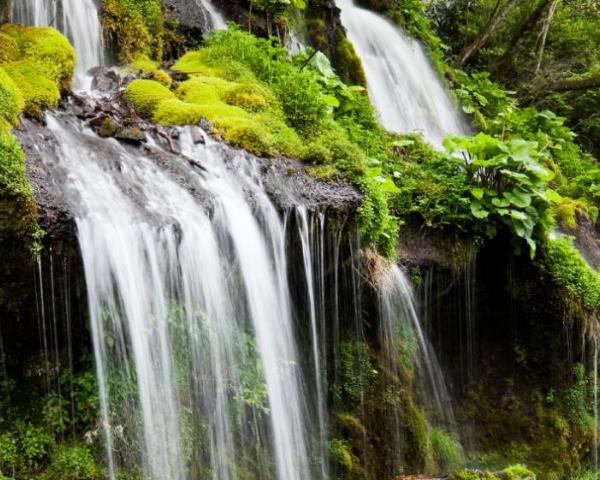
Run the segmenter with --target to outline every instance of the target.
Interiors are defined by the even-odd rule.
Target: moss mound
[[[17,87],[12,79],[1,66],[0,69],[0,130],[7,129],[18,124],[18,117],[23,110],[25,104],[22,93]]]
[[[9,24],[2,27],[0,32],[8,41],[10,55],[3,55],[7,60],[1,64],[3,69],[19,88],[25,103],[24,108],[26,114],[40,119],[43,109],[56,106],[60,98],[61,90],[70,89],[75,61],[75,52],[65,37],[57,31],[51,28],[43,28],[27,27]]]
[[[162,101],[168,100],[174,98],[174,94],[166,87],[157,81],[151,80],[138,79],[130,83],[126,91],[126,95],[128,99],[134,106],[137,112],[146,118],[150,118],[155,110]]]

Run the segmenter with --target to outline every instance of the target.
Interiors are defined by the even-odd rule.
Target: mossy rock
[[[61,88],[66,89],[70,88],[75,65],[75,51],[67,39],[58,31],[49,27],[41,28],[27,27],[11,24],[3,27],[2,32],[13,38],[19,46],[22,60],[29,63],[35,63],[43,68],[43,72],[52,80],[58,82]]]
[[[0,63],[15,61],[19,59],[21,55],[21,52],[18,44],[15,39],[6,33],[0,32]]]
[[[2,27],[0,32],[10,45],[10,61],[3,62],[1,66],[21,92],[21,98],[25,101],[24,110],[27,115],[40,119],[44,109],[55,107],[60,98],[61,90],[70,90],[75,61],[75,53],[73,48],[62,34],[53,28],[37,28],[10,24]],[[14,100],[20,104],[18,96]]]
[[[39,119],[43,118],[43,109],[55,107],[60,99],[60,91],[56,83],[45,75],[43,71],[43,66],[36,62],[19,61],[6,64],[3,67],[8,74],[19,87],[25,102],[25,112],[28,116]]]
[[[126,97],[131,102],[138,113],[147,118],[151,118],[154,111],[162,101],[173,99],[175,96],[172,91],[160,83],[154,80],[137,79],[129,84],[126,91]],[[175,124],[176,122],[171,122]]]
[[[199,106],[174,98],[163,101],[159,104],[153,115],[153,119],[156,123],[168,125],[193,125],[198,123],[203,117],[203,109]]]
[[[21,92],[12,79],[1,66],[0,69],[0,130],[9,128],[18,124],[18,117],[23,110],[25,103]]]

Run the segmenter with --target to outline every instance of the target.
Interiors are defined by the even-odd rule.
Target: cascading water
[[[285,480],[318,478],[323,467],[314,468],[306,439],[311,427],[293,328],[284,245],[285,231],[283,222],[258,182],[254,165],[244,157],[230,159],[244,174],[233,174],[227,169],[217,146],[208,140],[205,148],[194,145],[187,131],[182,132],[183,154],[202,163],[204,173],[191,175],[199,189],[211,195],[208,207],[201,204],[147,158],[134,157],[116,143],[109,146],[111,157],[120,159],[111,168],[106,165],[106,152],[98,153],[86,143],[86,134],[74,135],[51,115],[47,121],[60,146],[51,168],[69,172],[65,188],[76,216],[88,291],[104,424],[110,457],[111,478],[116,478],[117,453],[125,435],[140,443],[145,473],[151,478],[182,479],[212,472],[217,479],[239,478],[234,460],[247,458],[250,464],[261,465],[261,477]],[[196,441],[198,435],[205,436],[205,450],[194,463]],[[190,472],[190,464],[206,464],[204,472]],[[115,416],[114,402],[119,402],[122,414]],[[252,207],[243,192],[251,194]],[[139,408],[141,418],[132,420]]]
[[[419,42],[409,37],[390,21],[371,11],[357,7],[352,0],[335,0],[342,13],[342,23],[347,29],[348,36],[362,61],[367,79],[369,95],[385,128],[391,131],[403,133],[422,132],[426,139],[435,145],[440,146],[444,137],[449,133],[462,134],[469,131],[465,121],[431,64]]]
[[[224,18],[217,10],[212,4],[209,0],[195,0],[198,5],[206,14],[208,21],[206,27],[207,32],[210,29],[227,29],[227,24]]]
[[[103,61],[103,51],[102,32],[97,10],[93,0],[14,0],[12,8],[12,21],[18,23],[37,26],[52,26],[63,32],[73,45],[77,53],[76,74],[76,82],[78,87],[84,88],[83,84],[87,71],[92,67],[101,65]]]
[[[430,404],[432,416],[441,426],[453,432],[456,428],[450,397],[443,375],[436,356],[421,326],[410,283],[400,268],[394,264],[385,275],[379,290],[380,330],[381,343],[389,369],[397,376],[399,371],[398,356],[400,352],[408,350],[411,358],[416,357],[417,378],[421,381],[426,403]]]

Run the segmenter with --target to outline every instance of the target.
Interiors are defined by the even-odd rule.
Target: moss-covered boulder
[[[37,118],[41,117],[43,109],[54,107],[58,102],[62,91],[70,89],[75,63],[75,53],[73,48],[65,37],[53,28],[43,28],[27,27],[9,24],[2,27],[0,31],[2,44],[0,56],[4,60],[0,65],[19,88],[25,103],[24,110],[27,115]]]

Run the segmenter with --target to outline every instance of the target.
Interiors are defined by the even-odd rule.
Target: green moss
[[[172,99],[176,96],[166,87],[157,81],[138,79],[130,83],[126,90],[126,98],[132,103],[139,114],[147,118],[151,118],[154,111],[162,101]]]
[[[133,60],[124,68],[128,71],[140,72],[147,73],[153,73],[157,71],[159,67],[159,63],[151,59],[147,55],[141,54],[137,54]]]
[[[0,67],[0,130],[9,128],[16,125],[18,122],[18,117],[23,110],[25,104],[22,93],[17,87],[11,77],[6,73],[4,69]]]
[[[529,469],[523,465],[518,464],[509,467],[503,470],[498,476],[501,480],[536,480],[536,475]]]
[[[153,120],[157,123],[167,125],[193,125],[198,123],[203,117],[203,111],[202,107],[174,98],[160,102],[153,115]]]
[[[352,44],[341,30],[337,30],[335,38],[335,64],[336,70],[342,81],[350,85],[357,85],[366,86],[367,82],[366,77],[361,60],[357,55]]]
[[[17,45],[19,50],[19,56],[13,55],[10,62],[3,63],[2,67],[18,87],[25,102],[25,113],[36,118],[41,118],[43,109],[56,106],[60,98],[61,91],[70,88],[74,68],[75,52],[65,37],[52,28],[41,28],[27,27],[9,24],[4,26],[1,31]]]
[[[153,74],[154,79],[169,89],[172,85],[173,81],[171,77],[166,71],[158,69],[159,70],[154,71]]]
[[[0,32],[0,63],[10,62],[17,60],[21,56],[21,52],[18,44],[15,39],[5,33]]]
[[[544,249],[544,253],[541,263],[542,268],[546,271],[557,285],[563,288],[568,298],[584,307],[590,311],[600,308],[600,274],[592,269],[572,243],[568,236],[548,241]]]
[[[587,211],[586,205],[580,200],[575,200],[568,197],[563,197],[559,203],[555,206],[554,211],[561,225],[568,230],[574,230],[577,226],[577,217],[580,215],[584,215]]]
[[[18,84],[25,101],[25,112],[28,116],[41,119],[43,110],[47,108],[51,108],[57,105],[60,98],[60,91],[55,81],[47,77],[39,63],[20,61],[3,65],[4,69],[17,85]]]
[[[328,448],[330,456],[333,462],[347,470],[351,470],[353,466],[352,454],[351,453],[348,444],[345,440],[334,439],[328,442]]]
[[[454,473],[449,477],[449,480],[498,480],[492,473],[488,472],[484,472],[472,470],[461,470]]]

